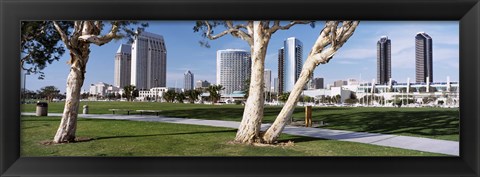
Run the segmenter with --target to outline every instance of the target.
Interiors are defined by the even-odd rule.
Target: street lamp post
[[[155,102],[159,101],[158,100],[158,90],[157,89],[153,89],[155,90]],[[158,87],[157,82],[158,84],[158,79],[153,80],[155,81],[155,87]]]
[[[24,79],[23,94],[23,104],[27,103],[25,102],[26,98],[26,75],[30,75],[30,73],[26,71],[25,71],[24,75]]]

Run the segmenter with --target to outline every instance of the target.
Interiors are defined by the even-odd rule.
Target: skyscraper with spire
[[[115,55],[114,68],[114,86],[122,88],[126,86],[126,85],[130,85],[131,80],[131,45],[125,44],[121,44],[118,49]]]

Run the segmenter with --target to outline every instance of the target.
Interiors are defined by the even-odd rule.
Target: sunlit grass
[[[294,141],[294,146],[261,147],[228,143],[235,137],[236,129],[224,128],[205,126],[164,123],[115,120],[82,119],[78,120],[77,137],[84,138],[89,138],[93,140],[74,143],[44,145],[52,139],[59,124],[60,117],[36,117],[24,116],[21,120],[21,156],[148,156],[436,156],[442,154],[437,154],[357,143],[328,140],[282,134],[280,142]]]

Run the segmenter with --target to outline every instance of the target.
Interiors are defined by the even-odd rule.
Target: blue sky
[[[388,22],[380,21],[362,21],[353,35],[328,64],[318,66],[314,73],[315,77],[325,77],[325,85],[341,79],[356,78],[357,80],[370,81],[376,77],[376,43],[381,36],[388,36],[392,44],[392,78],[400,82],[406,82],[407,78],[415,81],[415,67],[414,38],[417,32],[426,32],[433,38],[434,81],[445,81],[448,75],[452,81],[459,81],[459,21],[392,21]],[[209,42],[212,48],[200,47],[199,42],[202,38],[200,33],[193,33],[194,21],[151,21],[146,31],[163,35],[167,49],[167,87],[183,87],[183,74],[190,69],[195,75],[195,80],[206,80],[215,84],[216,63],[216,50],[232,48],[249,50],[247,42],[229,35]],[[113,41],[100,47],[92,45],[90,58],[87,67],[86,79],[82,90],[88,91],[90,84],[101,82],[113,84],[114,64],[115,53],[119,46],[126,41]],[[295,37],[302,41],[304,49],[303,55],[305,60],[323,25],[322,21],[317,23],[316,27],[312,28],[308,25],[297,25],[286,31],[277,31],[270,41],[267,51],[265,69],[272,69],[272,80],[277,77],[278,57],[278,49],[283,46],[283,41],[289,37]],[[66,85],[66,79],[69,71],[68,55],[64,55],[61,59],[47,66],[44,70],[46,76],[44,80],[38,80],[37,76],[27,75],[27,90],[37,90],[44,86],[54,85],[64,92]]]

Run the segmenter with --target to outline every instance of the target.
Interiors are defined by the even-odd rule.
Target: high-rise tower
[[[377,83],[380,84],[386,84],[388,83],[390,78],[391,78],[391,40],[386,36],[382,36],[378,42],[377,43]]]
[[[126,86],[131,84],[131,45],[123,44],[121,44],[117,51],[115,55],[114,70],[114,86],[122,88]]]
[[[140,27],[136,32],[135,39],[132,45],[132,54],[131,77],[131,84],[135,86],[140,90],[144,90],[149,89],[155,87],[166,87],[166,49],[164,40],[163,36],[156,34],[150,33],[145,31]]]
[[[189,69],[184,75],[184,89],[187,90],[193,90],[194,88],[194,75]]]
[[[432,39],[428,34],[423,32],[419,32],[415,37],[415,55],[416,63],[415,61],[416,67],[416,82],[427,82],[427,76],[428,78],[428,82],[433,82],[433,58],[432,43]]]
[[[279,65],[278,69],[279,69],[278,73],[279,83],[279,93],[283,93],[292,91],[293,87],[294,87],[295,83],[299,77],[301,72],[303,60],[302,61],[303,53],[303,46],[302,42],[294,37],[291,37],[284,41],[284,47],[279,50],[279,61],[278,65]]]
[[[222,92],[225,94],[230,94],[234,91],[243,91],[245,88],[245,80],[249,79],[250,73],[251,61],[250,53],[244,50],[236,49],[228,49],[224,50],[218,50],[217,53],[216,81],[216,83],[221,85],[225,88]]]
[[[264,83],[265,89],[264,87],[264,92],[270,92],[271,90],[271,70],[269,69],[265,69],[264,74],[264,79],[265,85]]]

